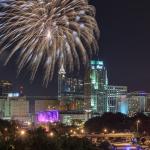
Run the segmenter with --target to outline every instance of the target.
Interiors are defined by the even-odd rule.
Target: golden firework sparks
[[[19,52],[18,67],[18,74],[24,67],[28,67],[31,71],[31,80],[33,80],[36,74],[40,64],[42,64],[45,72],[44,77],[44,83],[48,84],[48,80],[52,79],[55,66],[58,65],[59,69],[62,64],[69,70],[72,71],[75,67],[79,69],[81,63],[86,64],[89,58],[98,48],[97,40],[99,36],[99,31],[95,17],[95,9],[93,6],[89,5],[87,0],[6,0],[0,2],[0,7],[3,8],[0,14],[0,30],[1,34],[0,39],[1,39],[0,44],[2,48],[0,51],[1,54],[9,48],[9,54],[6,60],[6,65],[14,54]]]

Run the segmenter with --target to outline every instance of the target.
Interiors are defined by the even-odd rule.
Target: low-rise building
[[[116,86],[108,85],[107,92],[107,106],[108,104],[107,110],[108,112],[112,112],[114,113],[118,112],[118,103],[121,102],[122,97],[127,95],[127,86]]]
[[[139,113],[143,113],[150,110],[149,109],[147,106],[148,100],[147,96],[148,98],[148,94],[144,92],[141,92],[137,91],[135,92],[129,93],[128,96],[128,112],[129,116],[132,116],[139,112]]]
[[[59,101],[57,100],[35,100],[35,113],[38,112],[42,111],[47,110],[59,109]]]
[[[85,112],[71,111],[67,111],[65,112],[61,112],[60,115],[60,122],[62,122],[64,124],[69,125],[76,124],[77,126],[77,123],[82,123],[86,121],[86,116]]]

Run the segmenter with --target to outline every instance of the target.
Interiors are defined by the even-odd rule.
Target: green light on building
[[[99,65],[103,66],[104,65],[103,61],[91,61],[91,65],[96,65],[94,66]]]

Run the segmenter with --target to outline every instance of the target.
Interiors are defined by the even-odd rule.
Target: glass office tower
[[[84,109],[91,109],[94,113],[98,113],[101,114],[105,112],[107,112],[107,88],[108,84],[107,71],[104,65],[103,61],[98,61],[92,60],[90,63],[89,67],[85,73],[84,88],[85,102],[86,108]]]

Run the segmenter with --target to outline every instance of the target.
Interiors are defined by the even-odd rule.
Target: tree
[[[107,141],[103,141],[99,146],[100,150],[112,150],[112,148],[111,144]]]

